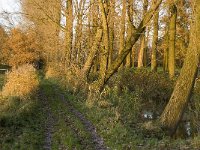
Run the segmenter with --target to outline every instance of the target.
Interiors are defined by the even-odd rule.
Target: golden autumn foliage
[[[3,55],[2,56],[2,52],[6,44],[5,45],[8,35],[7,35],[5,30],[1,25],[0,27],[0,40],[1,38],[0,43],[0,53],[1,53],[0,57],[0,61],[1,63],[5,61],[5,59]]]
[[[39,85],[39,82],[37,74],[35,68],[31,65],[26,64],[21,66],[16,69],[14,69],[6,74],[6,82],[2,90],[2,96],[5,97],[13,96],[14,97],[18,97],[21,99],[26,99],[28,98],[36,92]]]
[[[9,65],[12,66],[16,67],[25,64],[30,64],[34,62],[39,60],[41,47],[40,46],[39,42],[37,42],[37,36],[35,32],[30,31],[24,32],[19,29],[15,28],[10,31],[10,33],[9,37],[7,40],[5,44],[6,45],[2,50],[2,54]]]

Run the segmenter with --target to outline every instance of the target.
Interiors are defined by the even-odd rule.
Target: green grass
[[[55,131],[53,135],[53,141],[52,145],[53,149],[67,149],[65,148],[72,149],[86,149],[90,150],[94,149],[94,145],[91,142],[91,137],[90,133],[87,132],[84,126],[80,120],[70,112],[69,108],[64,104],[59,95],[60,94],[56,91],[63,92],[59,87],[52,82],[46,80],[42,82],[42,86],[47,96],[48,96],[49,104],[55,117],[56,122],[54,130]],[[57,90],[54,89],[57,88]]]
[[[0,74],[0,90],[1,90],[5,80],[5,75],[4,74]]]
[[[88,107],[86,102],[87,98],[82,97],[82,95],[68,93],[68,98],[76,107],[78,109],[86,115],[88,119],[92,121],[97,128],[97,132],[103,137],[106,144],[110,149],[114,149],[118,150],[125,149],[129,149],[133,150],[142,149],[146,150],[147,149],[185,149],[183,148],[195,149],[193,138],[186,139],[173,139],[166,136],[162,133],[158,136],[153,133],[148,133],[141,127],[144,121],[142,121],[140,116],[137,115],[137,113],[140,113],[140,109],[136,107],[140,107],[144,106],[142,99],[140,102],[140,97],[138,97],[137,93],[131,93],[124,91],[120,96],[114,93],[115,91],[111,90],[111,94],[108,96],[102,96],[99,100],[98,95],[93,98],[99,101],[103,100],[110,104],[106,107],[101,107],[98,102],[94,103],[93,107]],[[196,146],[199,142],[195,142]]]
[[[26,150],[27,148],[31,150],[38,150],[43,149],[44,144],[45,140],[45,123],[47,119],[47,114],[44,102],[43,97],[36,96],[26,101],[21,100],[13,97],[7,98],[1,98],[0,105],[0,150],[6,150],[10,149],[15,150]],[[72,114],[67,106],[63,102],[54,88],[56,85],[53,83],[46,80],[42,80],[40,87],[44,92],[47,97],[47,103],[51,109],[52,113],[54,117],[53,129],[52,142],[52,149],[75,149],[82,150],[86,149],[91,150],[95,148],[92,142],[90,133],[87,132],[82,122]],[[62,92],[60,88],[58,87],[58,91]]]
[[[97,105],[93,106],[92,108],[88,108],[86,105],[84,100],[80,100],[83,99],[77,96],[71,95],[68,92],[68,98],[73,102],[75,106],[87,116],[87,118],[93,122],[97,128],[97,132],[103,137],[106,144],[111,149],[115,149],[119,150],[124,149],[137,149],[137,145],[141,144],[143,142],[142,139],[143,137],[137,134],[136,130],[130,128],[130,124],[121,121],[120,117],[118,117],[119,113],[119,108],[115,105],[112,106],[107,108],[102,108]],[[131,110],[126,110],[129,111]]]
[[[4,98],[0,97],[0,149],[3,150],[14,149],[25,150],[28,148],[33,150],[38,149],[42,149],[43,141],[44,137],[44,126],[43,122],[44,118],[43,113],[43,108],[39,100],[38,99],[37,95],[31,99],[23,100],[18,99],[20,98],[12,97]],[[3,83],[4,85],[5,76],[4,74],[0,74],[0,88],[2,89]]]
[[[0,146],[2,150],[13,149],[17,149],[21,150],[29,148],[30,149],[42,149],[42,148],[44,136],[43,126],[44,128],[43,119],[43,109],[39,103],[40,102],[36,99],[28,102],[22,102],[18,99],[14,98],[10,98],[5,101],[3,105],[0,105]]]

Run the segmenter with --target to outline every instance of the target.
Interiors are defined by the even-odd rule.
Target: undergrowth
[[[27,101],[22,101],[18,98],[14,97],[8,99],[10,100],[5,101],[1,101],[0,108],[0,146],[2,150],[14,149],[25,150],[28,148],[31,149],[42,149],[43,141],[44,137],[43,136],[44,133],[43,128],[44,124],[43,123],[44,118],[43,113],[43,109],[40,104],[36,96],[34,99]]]
[[[42,80],[40,87],[44,89],[46,95],[55,118],[53,137],[53,149],[93,149],[90,136],[81,122],[70,111],[61,100],[59,93],[63,93],[66,98],[94,124],[97,129],[97,131],[103,138],[106,145],[111,149],[115,149],[119,150],[124,149],[199,149],[199,134],[187,139],[172,139],[162,134],[158,137],[155,133],[146,133],[142,127],[145,122],[150,120],[149,118],[145,118],[143,112],[145,109],[152,111],[159,109],[161,110],[156,114],[159,118],[160,113],[170,97],[175,82],[167,79],[163,73],[152,73],[147,70],[125,70],[124,72],[120,72],[113,77],[102,93],[97,93],[93,95],[96,100],[92,107],[87,106],[88,83],[83,85],[83,78],[78,85],[79,79],[73,77],[72,79],[73,73],[57,75],[49,75],[50,73],[46,72],[46,77],[49,80]],[[44,125],[46,118],[42,103],[36,95],[28,101],[21,101],[19,97],[10,97],[0,101],[0,145],[1,149],[26,149],[28,146],[31,149],[42,149],[42,145],[44,144]],[[191,103],[192,113],[193,119],[195,120],[194,124],[197,128],[199,124],[199,93],[199,83],[197,82],[192,100],[195,103]]]
[[[21,99],[22,100],[26,100],[28,99],[37,92],[39,84],[39,81],[37,73],[34,67],[31,65],[26,64],[17,68],[13,68],[11,71],[6,74],[6,82],[2,90],[2,96],[5,97],[17,97]]]
[[[27,148],[32,149],[42,149],[43,142],[44,136],[43,138],[44,133],[43,128],[44,124],[43,123],[44,118],[43,113],[43,108],[40,101],[38,100],[38,96],[36,92],[39,85],[37,74],[34,68],[28,65],[25,65],[17,69],[14,69],[1,79],[6,78],[5,85],[1,85],[3,86],[2,96],[0,96],[0,149],[4,150],[13,149],[26,150]]]
[[[88,107],[87,102],[87,98],[78,93],[74,94],[69,92],[67,92],[68,97],[75,106],[80,110],[86,114],[89,119],[94,123],[97,128],[97,132],[103,137],[106,144],[110,149],[177,149],[185,149],[183,148],[193,149],[197,148],[198,141],[191,138],[187,140],[183,139],[172,139],[168,137],[161,133],[158,137],[155,133],[147,133],[142,127],[145,122],[150,120],[148,118],[144,118],[143,110],[150,109],[150,111],[159,110],[156,114],[156,120],[159,116],[169,99],[173,90],[174,81],[167,78],[164,73],[153,73],[147,70],[125,70],[125,72],[121,72],[115,75],[111,80],[102,93],[94,95],[93,99],[97,99],[92,107]]]

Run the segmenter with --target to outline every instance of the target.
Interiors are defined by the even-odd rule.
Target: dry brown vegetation
[[[3,45],[2,52],[2,58],[4,59],[4,63],[6,63],[10,65],[11,66],[16,67],[27,63],[30,64],[31,64],[39,60],[41,56],[40,54],[41,54],[40,52],[42,48],[38,42],[37,35],[35,31],[30,30],[25,32],[18,28],[15,28],[11,30],[8,36]]]
[[[37,90],[39,85],[38,75],[37,75],[36,71],[33,66],[26,64],[15,69],[15,68],[6,74],[6,82],[2,90],[2,96],[5,97],[17,97],[23,100],[27,100],[26,99],[31,97]]]
[[[87,93],[88,88],[88,84],[87,81],[83,75],[83,74],[82,70],[75,66],[69,67],[67,67],[61,63],[55,63],[51,65],[50,65],[47,67],[45,77],[48,79],[53,79],[57,81],[58,81],[59,85],[64,89],[68,91],[71,91],[75,93],[80,91],[80,90]]]

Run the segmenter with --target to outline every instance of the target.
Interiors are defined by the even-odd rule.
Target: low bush
[[[119,95],[118,96],[118,92],[116,88],[113,88],[108,91],[107,89],[107,94],[103,95],[108,103],[114,108],[117,109],[118,114],[117,112],[119,119],[124,123],[127,124],[127,123],[130,124],[135,121],[136,121],[139,115],[141,108],[141,99],[142,99],[140,95],[137,90],[135,92],[131,92],[127,89],[123,89],[122,93]]]
[[[145,69],[135,69],[137,70],[132,69],[128,69],[120,72],[117,78],[117,84],[120,94],[122,90],[127,88],[130,92],[135,92],[136,90],[140,92],[141,96],[144,100],[151,100],[157,103],[164,102],[166,102],[170,97],[173,90],[174,81],[173,81],[166,77],[167,76],[163,73],[151,72],[149,70]]]
[[[200,79],[197,79],[195,83],[193,94],[191,100],[189,104],[189,112],[191,117],[191,121],[193,125],[193,131],[196,133],[194,134],[199,134],[200,136],[200,125],[199,127],[200,121],[200,92],[199,94],[200,88]]]
[[[25,64],[27,65],[23,65],[17,68],[12,69],[11,71],[6,74],[6,82],[2,90],[2,96],[5,97],[17,97],[24,100],[25,99],[29,98],[37,91],[39,84],[38,76],[36,71],[32,65],[31,65]]]
[[[68,91],[70,91],[74,93],[80,92],[85,93],[87,93],[88,89],[88,84],[86,80],[83,76],[81,69],[75,66],[68,68],[64,65],[60,63],[56,63],[58,64],[49,65],[47,68],[45,76],[47,79],[51,79],[56,80],[61,87]]]
[[[193,138],[192,143],[192,144],[195,149],[199,149],[200,147],[200,136],[197,136]]]
[[[59,81],[60,80],[65,77],[66,73],[66,71],[65,67],[61,64],[57,64],[59,63],[53,65],[49,65],[46,70],[45,76],[47,79],[51,79],[51,78]]]

